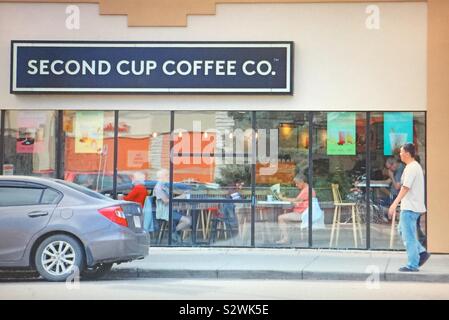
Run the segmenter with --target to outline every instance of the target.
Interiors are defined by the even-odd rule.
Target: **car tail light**
[[[114,207],[109,207],[101,209],[98,210],[100,214],[101,214],[111,221],[122,226],[127,227],[128,227],[128,223],[125,215],[122,208],[119,206],[112,206]]]

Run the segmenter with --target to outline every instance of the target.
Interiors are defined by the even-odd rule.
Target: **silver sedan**
[[[64,281],[76,273],[86,278],[97,278],[109,271],[114,263],[121,263],[143,258],[148,254],[149,244],[148,234],[143,231],[142,211],[140,205],[132,202],[113,200],[89,189],[63,180],[13,176],[0,176],[0,268],[9,268],[30,267],[36,269],[42,277],[50,281]]]

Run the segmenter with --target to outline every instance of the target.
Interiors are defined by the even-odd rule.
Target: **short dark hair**
[[[402,147],[406,153],[407,151],[411,156],[413,158],[417,157],[416,156],[416,149],[414,144],[412,143],[405,143]]]
[[[301,182],[299,181],[306,182],[307,182],[306,177],[306,176],[300,173],[296,174],[296,175],[293,180],[296,182]]]

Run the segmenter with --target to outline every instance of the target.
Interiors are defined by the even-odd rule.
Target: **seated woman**
[[[302,222],[302,215],[309,206],[309,186],[306,182],[305,175],[297,174],[293,180],[296,186],[300,191],[300,192],[296,198],[288,198],[280,196],[280,200],[293,202],[294,204],[293,212],[283,214],[278,217],[278,221],[281,234],[281,239],[275,243],[280,244],[289,244],[289,237],[287,227],[287,223],[292,222]],[[311,191],[314,199],[316,195],[314,190]]]
[[[144,184],[145,176],[143,173],[139,172],[135,172],[133,176],[133,184],[134,186],[128,195],[124,196],[123,200],[135,202],[141,205],[142,209],[144,206],[146,197],[148,196],[147,190]]]
[[[169,191],[167,185],[169,174],[168,170],[162,169],[157,172],[158,181],[154,188],[153,194],[156,199],[156,218],[162,220],[169,221]],[[172,240],[176,243],[181,242],[180,231],[187,229],[192,225],[191,217],[184,216],[177,211],[173,211],[173,226],[175,226],[172,235]]]

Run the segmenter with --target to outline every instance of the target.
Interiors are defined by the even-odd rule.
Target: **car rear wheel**
[[[83,269],[84,260],[83,249],[77,240],[67,235],[53,235],[43,241],[39,246],[36,252],[35,259],[35,266],[40,275],[47,280],[52,281],[65,281],[72,275],[79,275],[79,271]]]
[[[81,275],[83,279],[92,280],[100,279],[104,276],[112,269],[113,263],[103,263],[94,266],[85,268]]]

